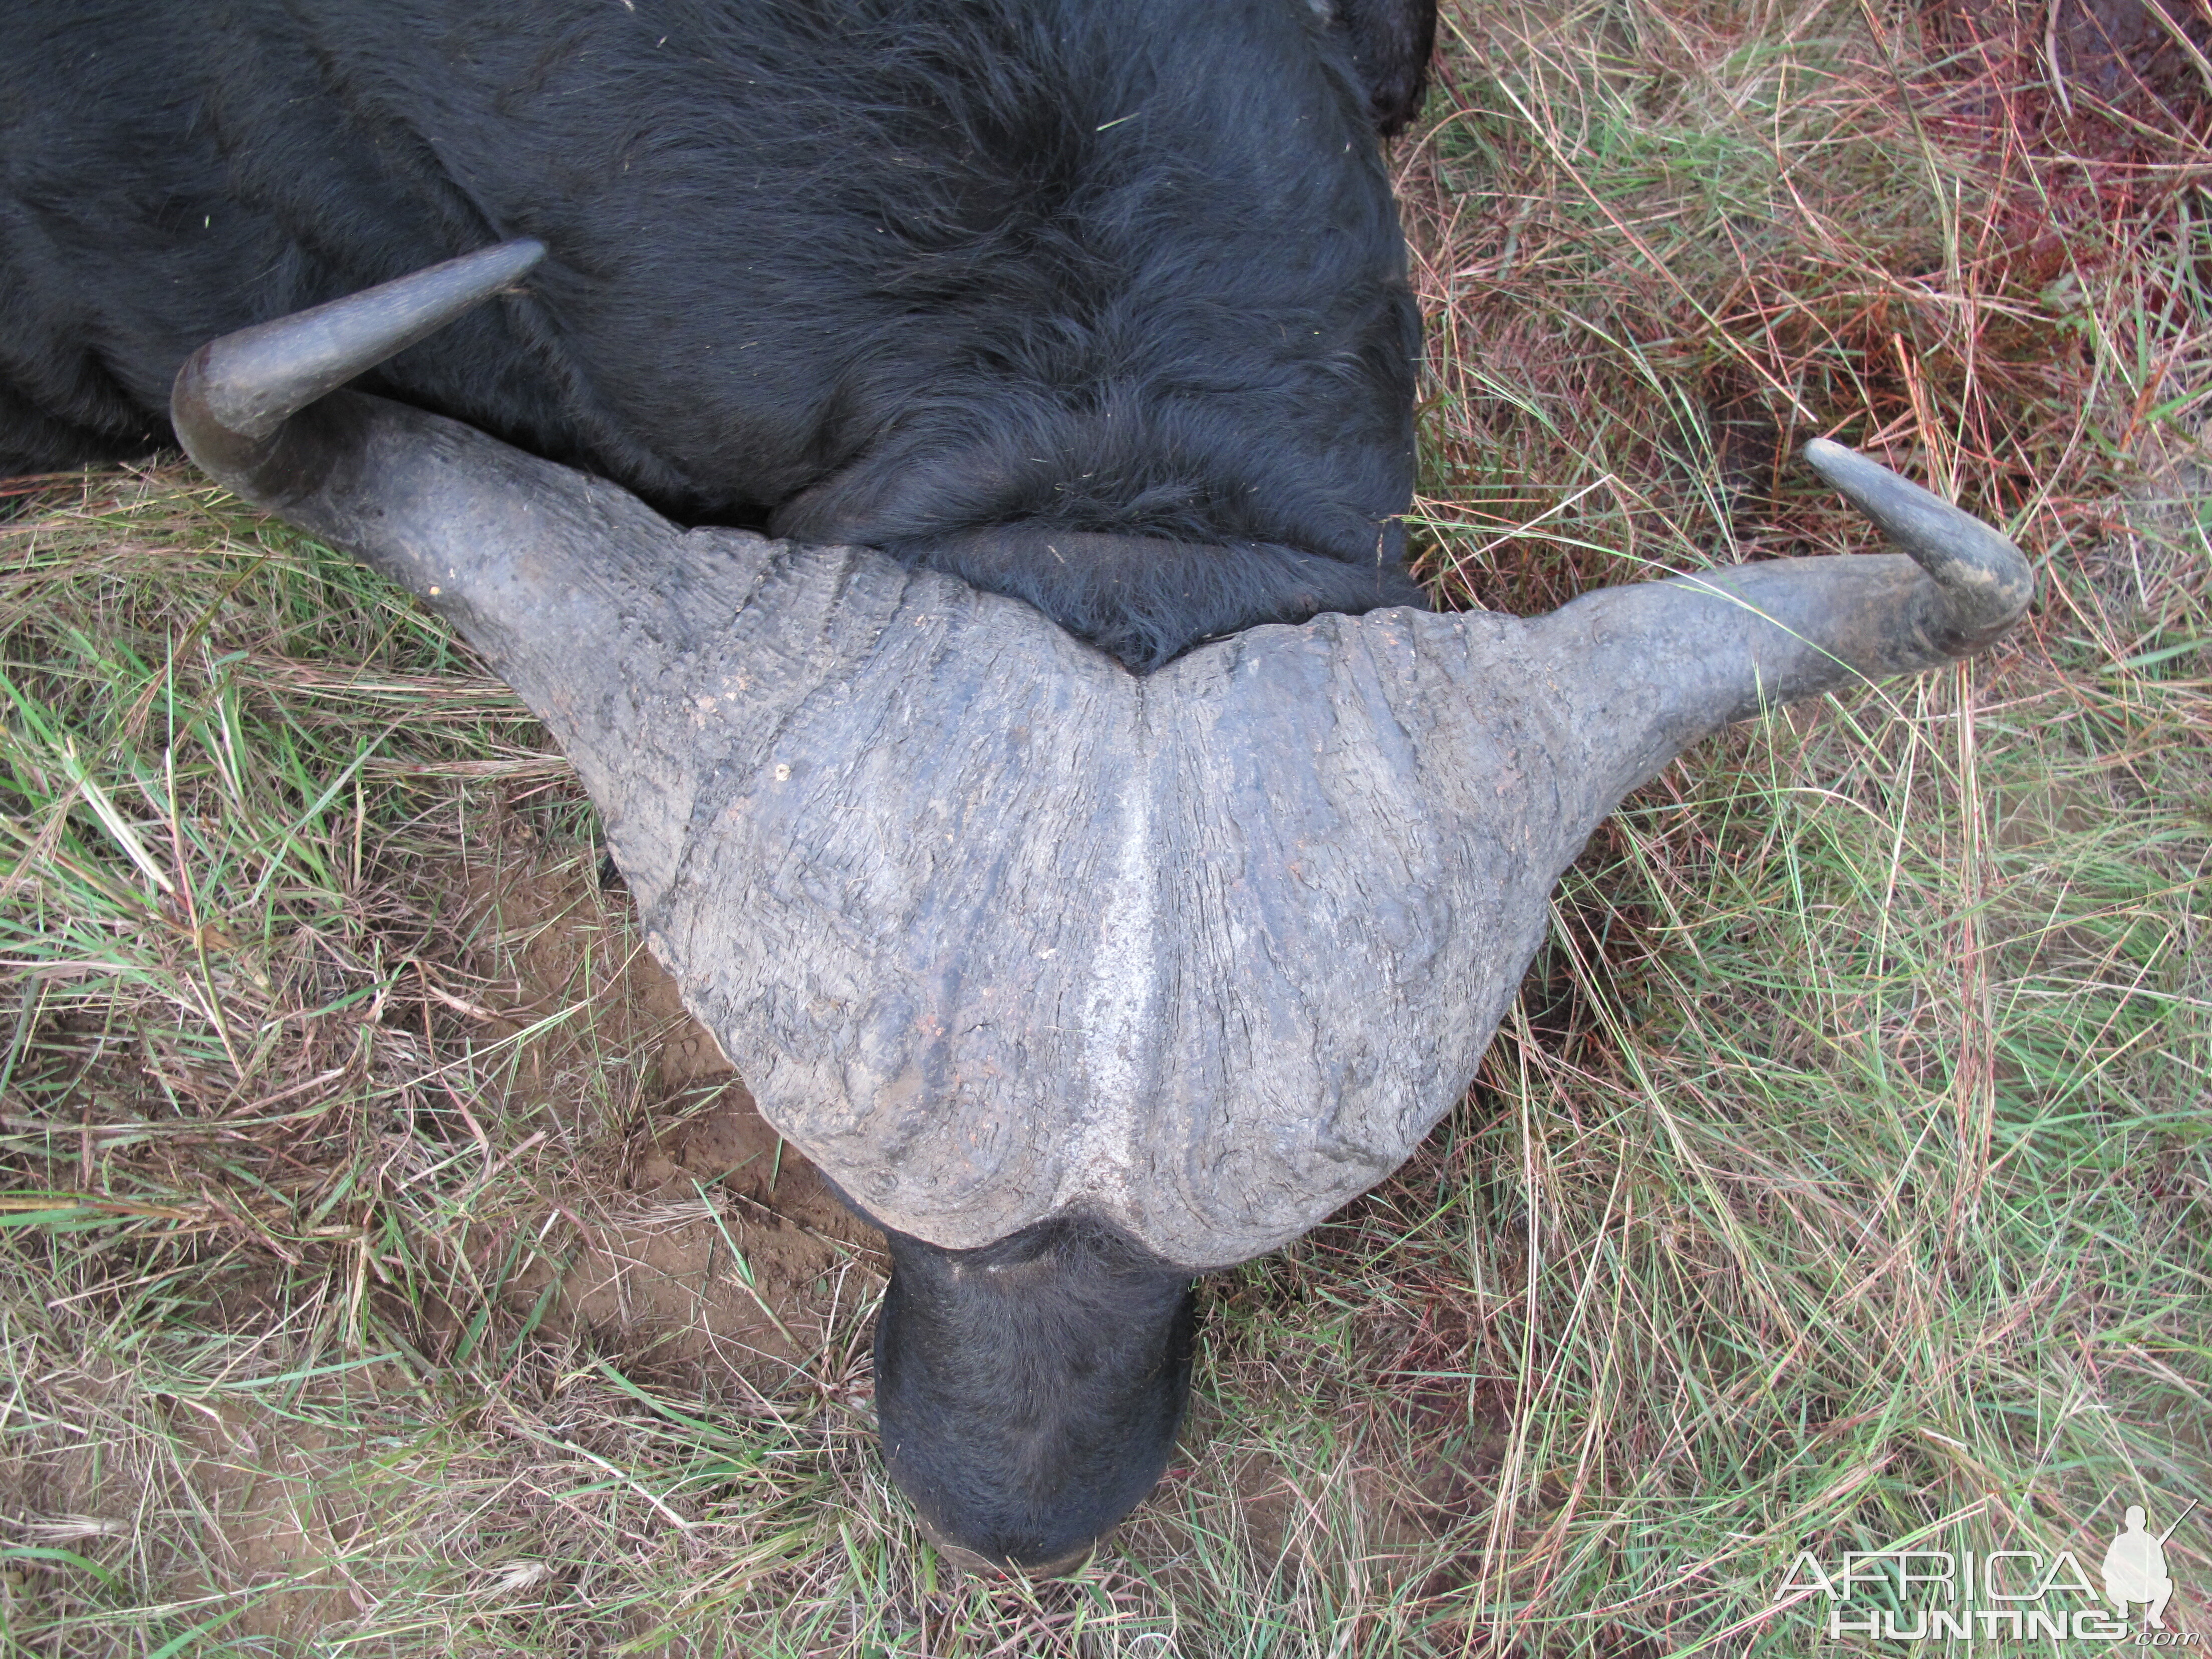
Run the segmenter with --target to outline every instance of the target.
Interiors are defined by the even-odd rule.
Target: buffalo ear
[[[1435,0],[1334,0],[1330,9],[1336,28],[1347,39],[1358,78],[1367,94],[1369,118],[1379,137],[1394,137],[1418,115],[1425,99],[1437,18]]]

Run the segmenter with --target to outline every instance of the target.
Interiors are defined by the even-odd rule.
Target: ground
[[[0,1640],[36,1655],[562,1653],[1683,1656],[1814,1652],[1823,1605],[1801,1564],[1896,1547],[2099,1559],[2131,1503],[2167,1528],[2174,1630],[2212,1633],[2212,1535],[2186,1500],[2212,1487],[2212,550],[2207,544],[2212,206],[2203,15],[2105,1],[1898,6],[1504,3],[1450,9],[1429,114],[1392,150],[1430,333],[1417,544],[1438,598],[1528,613],[1652,570],[1864,547],[1864,532],[1790,459],[1814,432],[1859,445],[2007,527],[2039,573],[2031,623],[1973,665],[1798,707],[1700,746],[1616,814],[1562,884],[1551,936],[1470,1094],[1402,1171],[1284,1253],[1209,1279],[1192,1424],[1168,1479],[1082,1576],[1049,1586],[954,1578],[920,1539],[873,1452],[868,1326],[886,1263],[764,1124],[650,961],[574,778],[514,698],[412,602],[167,463],[0,487]]]

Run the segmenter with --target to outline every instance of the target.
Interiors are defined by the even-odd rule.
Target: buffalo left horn
[[[1024,605],[861,550],[797,547],[729,530],[679,531],[622,492],[441,419],[349,392],[301,404],[526,270],[534,252],[510,245],[212,346],[179,375],[175,422],[196,459],[241,493],[355,552],[447,614],[554,731],[599,805],[655,949],[775,1125],[883,1224],[948,1249],[988,1244],[1052,1214],[1083,1212],[1118,1224],[1166,1261],[1200,1269],[1243,1260],[1291,1239],[1395,1168],[1463,1091],[1545,929],[1553,881],[1620,798],[1700,736],[1767,704],[1954,659],[1995,639],[2029,601],[2027,566],[1996,532],[1850,452],[1817,442],[1808,455],[1906,551],[1755,564],[1595,592],[1539,619],[1394,610],[1247,630],[1138,678]]]

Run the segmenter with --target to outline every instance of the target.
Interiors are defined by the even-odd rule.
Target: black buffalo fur
[[[895,1269],[876,1327],[876,1398],[885,1462],[933,1534],[1003,1568],[1066,1569],[1148,1492],[1167,1465],[1184,1407],[1193,1350],[1195,1304],[1190,1273],[1153,1257],[1115,1229],[1058,1217],[980,1249],[951,1252],[895,1232],[887,1234]]]
[[[865,544],[1023,598],[1142,671],[1208,637],[1262,622],[1419,600],[1401,569],[1418,331],[1395,214],[1371,127],[1401,123],[1418,98],[1434,6],[1430,0],[0,0],[0,471],[132,456],[168,440],[163,410],[178,363],[205,339],[511,236],[539,237],[551,251],[522,296],[486,309],[388,363],[368,385],[613,478],[679,518],[753,525],[811,541]],[[1092,537],[1086,562],[1040,531]]]
[[[167,442],[167,397],[177,365],[204,341],[504,239],[536,236],[550,250],[522,294],[486,307],[381,368],[367,385],[618,481],[683,520],[745,524],[817,542],[865,544],[1022,599],[1144,672],[1212,635],[1420,598],[1403,574],[1398,517],[1410,504],[1418,320],[1376,132],[1402,125],[1419,100],[1434,0],[0,0],[0,472],[131,457]],[[975,1253],[893,1238],[894,1278],[878,1328],[879,1396],[890,1467],[943,1539],[1001,1563],[1047,1564],[1090,1542],[1139,1498],[1164,1467],[1186,1390],[1193,1315],[1188,1276],[1098,1227],[1057,1221]]]

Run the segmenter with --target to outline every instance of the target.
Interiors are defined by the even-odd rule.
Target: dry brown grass
[[[2212,236],[2205,106],[2187,76],[2106,77],[2065,10],[1739,3],[1458,8],[1427,122],[1396,153],[1431,337],[1421,534],[1443,595],[1523,611],[1660,568],[1863,544],[1787,458],[1815,431],[1866,447],[2012,528],[2043,582],[2033,625],[1972,667],[1790,711],[1692,755],[1602,830],[1559,896],[1553,936],[1468,1102],[1400,1174],[1284,1255],[1214,1279],[1192,1435],[1161,1491],[1079,1580],[1038,1588],[951,1580],[915,1535],[872,1453],[866,1333],[883,1259],[760,1133],[647,963],[571,775],[513,698],[404,598],[172,469],[21,485],[0,529],[0,784],[8,851],[0,863],[0,1633],[23,1653],[1286,1654],[1803,1654],[1814,1626],[1780,1588],[1793,1556],[1895,1543],[2100,1552],[2127,1501],[2169,1519],[2212,1471],[2207,1121],[2212,1077],[2212,645],[2204,404]],[[2212,1549],[2183,1528],[2172,1623],[2205,1630]]]

